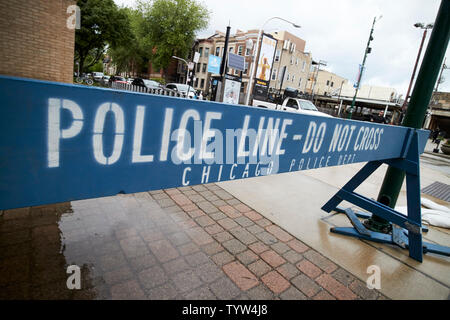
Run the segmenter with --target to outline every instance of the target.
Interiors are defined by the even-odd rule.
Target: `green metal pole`
[[[404,119],[402,125],[407,127],[418,128],[422,128],[423,123],[436,80],[448,45],[450,33],[450,21],[449,17],[450,7],[450,0],[442,0],[436,19],[435,24],[420,68],[407,111]],[[405,172],[389,166],[378,196],[378,201],[393,208],[395,207],[405,176]],[[365,221],[365,225],[371,230],[385,232],[389,231],[388,222],[380,217],[374,215],[372,218]]]
[[[363,73],[366,59],[368,54],[370,43],[373,40],[372,35],[374,30],[374,26],[376,21],[376,17],[375,16],[373,22],[368,41],[365,51],[365,53],[361,67],[360,73],[357,82],[357,84],[354,96],[352,102],[350,110],[348,117],[348,120],[352,118],[353,109],[355,105],[356,101],[357,94],[359,90],[360,85],[360,81],[362,78]]]

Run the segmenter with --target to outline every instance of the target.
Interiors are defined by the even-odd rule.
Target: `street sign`
[[[193,61],[194,63],[198,63],[199,61],[200,56],[199,52],[195,52]]]
[[[0,76],[0,160],[0,210],[129,193],[247,178],[265,175],[401,157],[409,144],[411,128],[400,127],[328,117],[313,116],[258,108],[100,88]],[[423,152],[429,131],[419,130],[419,151]]]
[[[221,58],[217,56],[211,55],[209,55],[208,64],[208,72],[215,74],[219,74],[220,72]]]
[[[228,55],[228,67],[231,68],[241,71],[244,71],[245,69],[245,58],[242,56],[236,54],[230,53]]]

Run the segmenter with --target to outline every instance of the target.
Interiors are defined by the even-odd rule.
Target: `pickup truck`
[[[269,102],[258,100],[253,100],[253,106],[271,109],[276,110],[282,110],[290,112],[294,112],[304,114],[319,116],[328,117],[332,117],[332,116],[322,112],[318,111],[314,104],[308,100],[300,99],[298,98],[288,97],[284,99],[283,104],[277,104]]]

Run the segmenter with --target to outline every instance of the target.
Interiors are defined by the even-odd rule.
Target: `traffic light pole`
[[[370,52],[370,43],[373,39],[372,35],[374,30],[374,26],[376,21],[376,17],[375,16],[373,22],[368,41],[365,51],[365,54],[362,63],[361,68],[358,79],[357,80],[357,84],[354,96],[352,102],[350,110],[348,117],[348,119],[351,119],[356,100],[357,94],[359,90],[360,85],[360,81],[362,77],[367,56]]]
[[[450,0],[442,0],[425,54],[417,77],[406,114],[402,124],[403,126],[415,128],[421,128],[424,120],[429,103],[440,69],[448,45],[450,33],[450,19],[448,13],[450,10]],[[405,176],[405,172],[396,168],[389,166],[378,196],[378,202],[382,203],[392,208],[395,207]],[[369,230],[385,232],[389,229],[387,221],[373,214],[371,219],[366,220],[364,224]]]

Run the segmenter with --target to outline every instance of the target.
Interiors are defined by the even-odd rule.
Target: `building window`
[[[207,64],[203,64],[202,71],[202,72],[206,72],[207,68]]]
[[[235,75],[239,75],[239,70],[236,70],[235,68],[234,73]]]
[[[198,80],[200,79],[196,78],[195,81],[195,85],[193,86],[198,87]]]
[[[229,52],[233,53],[234,51],[234,47],[230,47],[229,50]]]
[[[295,42],[294,44],[293,42],[291,45],[291,51],[292,53],[295,52],[296,46]]]
[[[201,64],[202,63],[197,63],[196,67],[196,71],[197,73],[200,72]]]
[[[302,65],[302,72],[306,71],[305,70],[306,64],[305,60]]]
[[[220,54],[220,50],[221,48],[220,47],[216,47],[215,54],[217,56],[221,55]]]
[[[300,88],[302,83],[302,78],[300,78],[299,81],[298,87]]]
[[[202,57],[203,51],[203,47],[200,47],[199,50],[199,56]]]
[[[290,64],[293,65],[294,61],[292,55],[290,59]]]
[[[247,74],[248,72],[249,62],[245,62],[244,65],[244,72],[242,73]]]
[[[281,50],[276,50],[275,59],[276,62],[280,61]]]
[[[295,75],[293,75],[292,78],[292,83],[294,83],[295,77]]]
[[[328,86],[330,82],[331,81],[327,80],[326,85]]]
[[[238,55],[242,55],[243,51],[243,47],[244,46],[240,45],[238,47]]]
[[[334,82],[331,82],[331,85],[329,86],[333,87],[334,86]]]
[[[245,56],[249,56],[251,51],[251,48],[247,48],[246,47]]]
[[[296,63],[294,64],[298,65],[299,60],[300,59],[296,58]]]
[[[275,81],[277,77],[277,69],[273,69],[272,74],[272,78],[270,79]]]
[[[201,89],[204,89],[205,81],[205,79],[201,79],[201,84],[200,85]]]
[[[210,49],[209,48],[205,48],[205,53],[204,51],[205,55],[203,56],[208,57],[209,55],[209,51]]]
[[[291,74],[287,73],[287,78],[286,78],[288,82],[290,79],[290,75]]]

